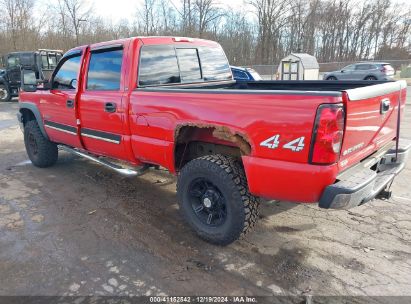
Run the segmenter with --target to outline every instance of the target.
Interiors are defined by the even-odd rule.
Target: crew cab
[[[57,161],[59,149],[71,152],[130,176],[141,175],[149,169],[162,167],[177,175],[177,194],[181,212],[186,220],[201,238],[216,244],[227,245],[249,231],[256,221],[260,198],[319,204],[321,208],[352,208],[378,197],[389,198],[389,185],[404,166],[410,146],[408,142],[399,139],[399,129],[406,98],[406,83],[402,81],[392,82],[370,81],[281,81],[237,82],[233,80],[229,65],[221,46],[215,42],[197,39],[172,37],[136,37],[77,47],[67,52],[60,61],[49,81],[38,86],[30,70],[22,70],[23,90],[20,94],[18,118],[24,131],[24,141],[29,158],[36,167],[50,167]]]

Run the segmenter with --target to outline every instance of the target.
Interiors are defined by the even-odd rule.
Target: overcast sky
[[[130,19],[135,18],[137,9],[139,5],[141,6],[143,1],[141,0],[84,0],[94,4],[93,6],[96,14],[111,19],[116,22],[122,19]],[[234,9],[240,10],[246,8],[245,0],[218,0],[217,2],[226,7],[228,6]],[[161,0],[164,1],[168,1],[175,4],[178,8],[180,1],[178,0]]]
[[[131,20],[136,18],[136,13],[138,7],[142,8],[143,0],[82,0],[88,5],[93,4],[94,12],[96,15],[112,20],[113,22],[117,22],[123,19]],[[217,3],[226,8],[230,8],[234,10],[244,11],[251,12],[251,7],[247,4],[248,0],[216,0]],[[42,10],[41,8],[43,5],[47,5],[52,2],[57,0],[37,0],[39,5],[36,7],[40,14]],[[173,4],[178,8],[181,2],[180,0],[159,0],[162,1],[168,1],[171,5]],[[392,2],[405,3],[411,0],[394,0]],[[357,0],[360,2],[363,0]]]

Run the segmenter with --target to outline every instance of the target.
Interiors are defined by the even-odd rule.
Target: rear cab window
[[[165,85],[191,83],[195,83],[209,81],[215,81],[232,80],[232,74],[227,60],[223,51],[220,47],[198,46],[153,45],[147,45],[142,47],[140,54],[140,59],[138,75],[138,85],[143,87],[146,86]]]
[[[193,48],[176,48],[177,57],[179,65],[180,72],[181,82],[188,82],[201,81],[202,77],[199,59],[198,53],[197,49]]]

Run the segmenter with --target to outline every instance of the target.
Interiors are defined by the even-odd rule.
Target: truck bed
[[[313,128],[316,108],[321,104],[328,103],[339,103],[344,104],[346,118],[344,137],[339,163],[339,171],[343,171],[356,164],[384,146],[394,143],[398,121],[399,98],[405,104],[405,94],[406,82],[400,81],[319,81],[271,81],[243,82],[239,83],[232,81],[164,86],[152,86],[137,89],[137,91],[163,96],[181,102],[190,96],[191,102],[203,105],[212,104],[220,110],[226,105],[232,106],[236,110],[226,114],[225,118],[231,116],[240,117],[245,127],[256,122],[252,119],[246,121],[252,113],[251,109],[263,109],[268,112],[263,116],[259,111],[259,120],[271,125],[272,131],[291,137],[290,130],[295,134],[300,127],[299,121],[303,121],[308,124],[303,128]],[[291,156],[287,154],[282,158],[277,149],[271,154],[264,154],[263,157],[285,160],[293,156],[293,161],[307,162],[308,155],[303,159],[297,159],[297,152]],[[309,145],[311,138],[308,134],[302,134]],[[382,112],[382,103],[388,103],[387,109]],[[204,117],[203,113],[198,113],[195,117]],[[283,130],[283,126],[289,126]],[[306,116],[309,111],[311,115]]]
[[[319,80],[297,81],[282,81],[260,81],[238,82],[234,81],[216,82],[175,85],[149,86],[142,89],[149,89],[153,90],[161,88],[166,89],[205,89],[209,90],[214,89],[239,90],[262,90],[279,91],[277,90],[286,91],[326,91],[328,92],[333,91],[340,92],[346,90],[354,89],[364,87],[387,83],[395,83],[395,81],[367,81],[363,80],[359,81],[329,81]]]

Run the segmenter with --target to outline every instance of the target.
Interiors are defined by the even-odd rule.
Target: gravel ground
[[[217,247],[199,240],[182,220],[177,207],[174,177],[162,171],[152,171],[139,178],[124,178],[91,162],[62,153],[57,165],[49,169],[34,168],[27,159],[22,136],[15,119],[17,102],[0,103],[0,295],[251,295],[255,296],[276,295],[411,295],[411,162],[393,184],[394,197],[388,201],[377,200],[348,211],[328,211],[319,209],[315,204],[295,204],[284,202],[268,202],[262,205],[260,221],[255,230],[245,238],[227,247]],[[411,139],[411,107],[407,106],[401,135]],[[411,104],[411,89],[407,102]]]

